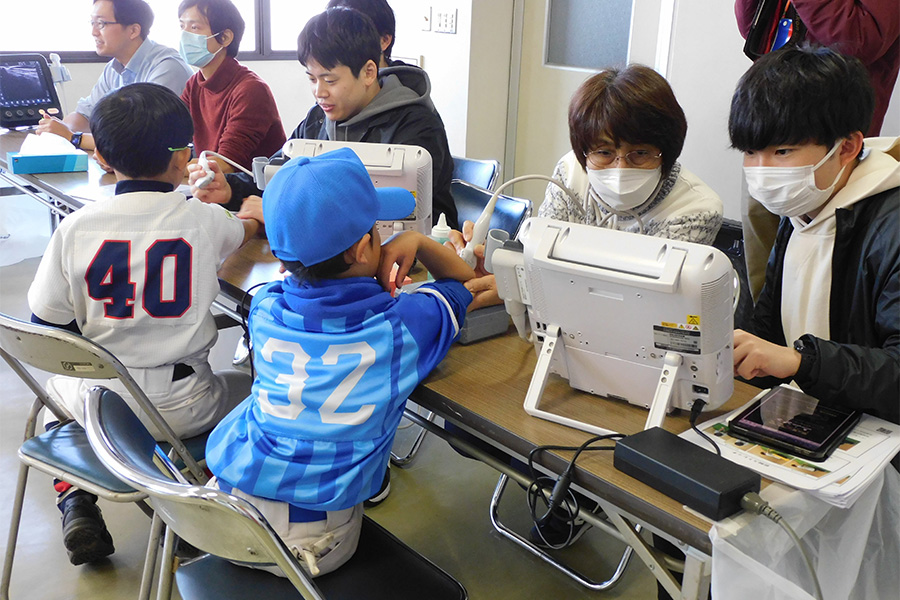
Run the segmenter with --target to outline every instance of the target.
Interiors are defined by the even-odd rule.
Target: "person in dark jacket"
[[[822,47],[786,48],[760,58],[740,80],[732,100],[728,129],[733,147],[744,152],[744,170],[751,195],[781,219],[775,246],[768,263],[764,285],[748,330],[734,332],[734,364],[736,374],[747,379],[773,377],[783,381],[793,380],[804,392],[827,404],[848,406],[895,423],[900,423],[900,182],[900,143],[895,139],[863,140],[873,114],[874,94],[862,62]]]
[[[805,28],[803,39],[811,43],[826,45],[839,52],[860,59],[865,66],[875,91],[875,108],[870,125],[864,132],[870,137],[879,136],[900,68],[900,11],[896,0],[792,0],[791,5]],[[746,197],[742,210],[745,255],[751,292],[755,301],[759,294],[764,280],[766,262],[774,243],[780,217],[767,211],[754,199]],[[746,38],[751,28],[760,0],[735,0],[735,11],[739,32]]]
[[[430,153],[433,162],[432,201],[432,218],[435,223],[443,212],[450,227],[457,227],[457,212],[450,190],[453,164],[444,127],[430,99],[430,80],[422,69],[408,65],[378,69],[382,51],[379,34],[369,17],[353,9],[340,7],[329,9],[309,20],[298,38],[298,60],[304,65],[317,103],[293,132],[291,138],[414,145],[422,147]],[[240,174],[221,175],[219,167],[210,160],[210,170],[215,173],[215,180],[204,189],[192,187],[192,193],[202,201],[224,204],[231,210],[240,210],[240,214],[261,216],[261,193],[249,175]],[[190,180],[192,184],[207,172],[198,166],[192,166]]]

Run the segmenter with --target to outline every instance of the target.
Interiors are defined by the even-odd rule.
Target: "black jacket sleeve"
[[[896,337],[885,347],[877,348],[841,343],[805,335],[804,341],[811,342],[815,349],[815,358],[806,377],[796,378],[796,382],[804,392],[827,404],[837,404],[860,410],[891,422],[900,423],[900,356]]]
[[[812,362],[793,379],[804,392],[826,403],[851,407],[895,423],[900,423],[900,242],[896,233],[900,227],[897,208],[898,196],[896,190],[855,205],[852,211],[839,211],[836,244],[833,261],[830,315],[830,340],[807,334],[801,338],[814,349]],[[786,346],[795,340],[785,340],[782,326],[781,303],[784,254],[792,229],[789,219],[782,219],[773,251],[767,266],[766,280],[747,331],[771,342]],[[765,387],[779,383],[772,378],[760,378],[751,383]]]

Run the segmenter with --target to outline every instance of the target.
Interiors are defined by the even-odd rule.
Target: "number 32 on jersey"
[[[183,239],[157,239],[144,250],[141,309],[153,318],[179,318],[190,308],[192,300],[192,247]],[[104,240],[84,274],[90,298],[104,303],[104,316],[113,319],[134,319],[136,284],[132,278],[135,270],[133,260],[132,242],[127,240]]]
[[[367,343],[363,341],[354,343],[329,345],[320,359],[322,364],[328,366],[337,365],[341,355],[354,355],[359,357],[359,363],[336,386],[318,408],[318,412],[323,423],[341,425],[360,425],[371,417],[375,408],[375,404],[363,404],[358,410],[351,412],[338,412],[338,410],[368,369],[375,363],[376,351]],[[295,420],[307,407],[301,400],[308,378],[306,367],[311,358],[299,343],[269,337],[262,346],[261,355],[266,362],[272,363],[274,353],[284,353],[291,356],[291,372],[278,374],[274,382],[288,385],[287,404],[273,404],[269,399],[267,390],[260,388],[258,396],[260,407],[263,412],[282,419]]]

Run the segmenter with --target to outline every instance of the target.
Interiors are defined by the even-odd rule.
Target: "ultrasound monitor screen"
[[[53,99],[49,82],[44,79],[40,63],[35,60],[25,60],[12,63],[0,64],[0,107],[16,107],[51,103]]]

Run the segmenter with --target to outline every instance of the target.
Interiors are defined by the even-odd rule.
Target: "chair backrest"
[[[148,494],[152,506],[166,524],[180,537],[197,548],[229,560],[253,564],[277,564],[305,599],[320,600],[324,598],[297,561],[258,510],[248,502],[215,489],[189,484],[159,447],[150,433],[119,395],[101,386],[95,386],[89,391],[85,406],[85,430],[93,449],[104,464],[118,477],[133,487]]]
[[[59,408],[43,391],[31,375],[22,367],[22,363],[53,374],[92,379],[119,379],[124,386],[189,469],[199,481],[206,481],[205,473],[124,366],[113,354],[86,337],[58,328],[30,323],[0,313],[0,355],[57,417],[60,417]]]
[[[522,223],[531,215],[532,207],[530,200],[512,197],[501,194],[498,198],[490,224],[490,229],[501,229],[507,231],[512,239],[515,235]],[[451,185],[451,190],[457,209],[460,226],[466,220],[475,222],[481,214],[493,194],[489,190],[461,181],[453,181]]]
[[[499,176],[500,168],[500,164],[498,160],[475,159],[453,156],[454,166],[452,179],[464,181],[485,189],[493,190]]]
[[[44,371],[55,374],[96,379],[111,379],[122,376],[130,379],[126,369],[115,357],[103,348],[87,338],[62,329],[22,321],[0,313],[0,346],[9,354],[20,361]]]

